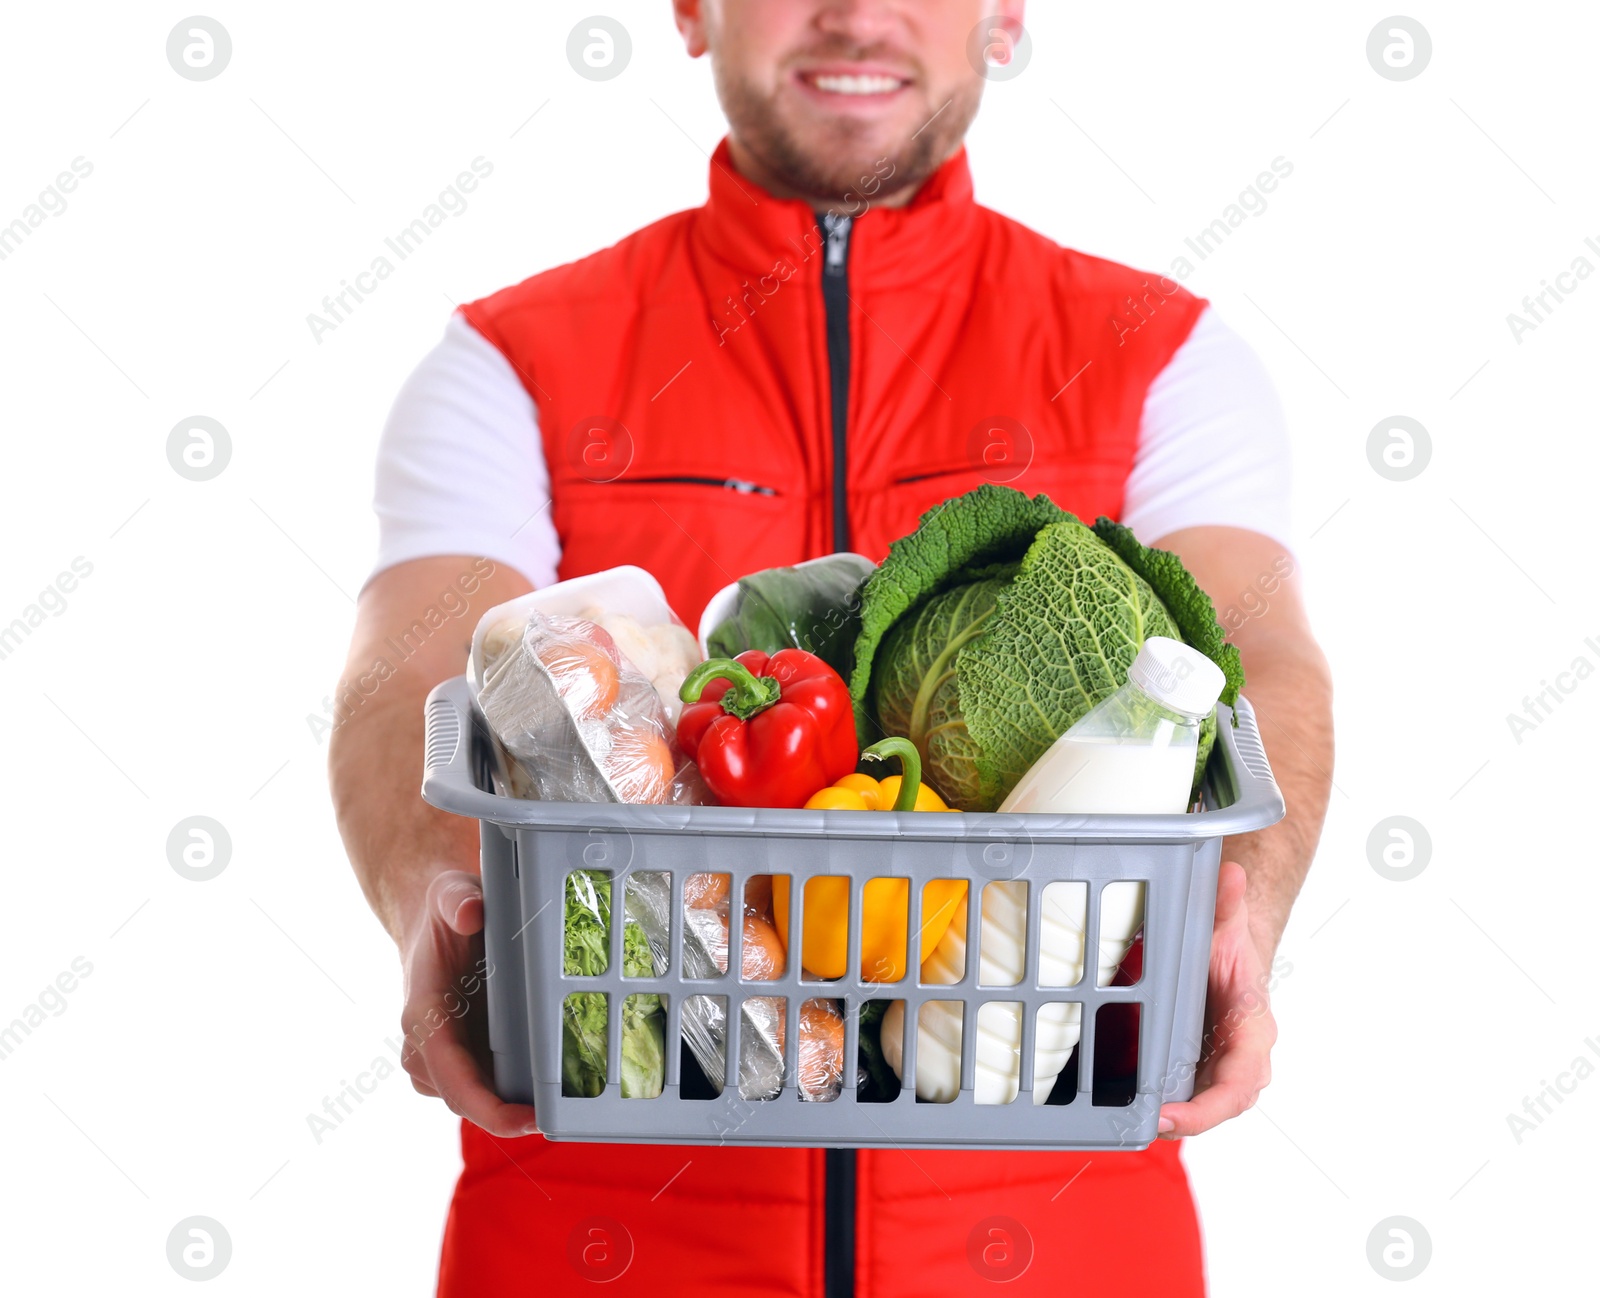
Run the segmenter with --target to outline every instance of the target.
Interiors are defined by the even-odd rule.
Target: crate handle
[[[1224,705],[1218,704],[1217,742],[1223,751],[1219,781],[1232,786],[1218,791],[1232,796],[1227,806],[1204,812],[1194,819],[1207,822],[1207,836],[1254,831],[1276,822],[1285,815],[1285,802],[1267,760],[1255,712],[1248,699],[1240,695],[1231,710]]]
[[[471,768],[474,724],[470,691],[465,677],[458,676],[436,685],[428,696],[425,707],[424,769],[421,794],[429,804],[455,813],[481,819],[495,819],[500,798],[478,787]]]

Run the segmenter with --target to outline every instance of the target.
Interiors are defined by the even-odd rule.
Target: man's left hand
[[[1224,861],[1220,868],[1208,983],[1206,1029],[1193,1099],[1162,1105],[1159,1122],[1160,1138],[1171,1139],[1199,1134],[1243,1113],[1254,1105],[1260,1092],[1270,1082],[1270,1052],[1278,1034],[1267,997],[1268,975],[1261,955],[1251,936],[1245,899],[1246,875],[1242,865]]]

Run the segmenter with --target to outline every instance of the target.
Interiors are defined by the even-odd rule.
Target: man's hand
[[[487,1086],[482,954],[483,903],[475,865],[479,832],[477,822],[428,807],[418,792],[424,749],[424,700],[433,685],[463,669],[474,627],[484,611],[531,589],[523,576],[473,556],[442,556],[401,562],[374,577],[361,593],[349,659],[338,692],[341,713],[330,740],[330,779],[341,833],[355,873],[374,910],[398,946],[404,980],[403,1063],[419,1093],[442,1098],[453,1111],[498,1136],[518,1136],[534,1131],[531,1107],[502,1104]]]
[[[1218,617],[1242,656],[1249,699],[1288,810],[1284,820],[1263,830],[1225,840],[1210,968],[1206,1033],[1194,1100],[1162,1106],[1160,1135],[1170,1138],[1198,1134],[1248,1109],[1270,1078],[1269,1055],[1277,1033],[1268,1005],[1266,967],[1271,964],[1294,901],[1313,858],[1327,806],[1333,762],[1332,685],[1327,663],[1315,640],[1301,600],[1295,560],[1277,541],[1244,529],[1204,526],[1178,530],[1154,542],[1159,548],[1174,551],[1221,611]]]
[[[494,1135],[510,1138],[537,1132],[533,1107],[500,1102],[487,1084],[471,1029],[481,1018],[480,996],[485,972],[481,963],[482,942],[477,937],[484,925],[482,893],[478,878],[463,871],[449,869],[432,878],[419,905],[403,919],[400,940],[404,977],[403,1033],[406,1038],[401,1060],[417,1092],[442,1099],[451,1110]]]
[[[1192,1100],[1162,1105],[1158,1129],[1163,1140],[1202,1133],[1251,1108],[1270,1079],[1270,1052],[1278,1034],[1267,998],[1268,975],[1251,934],[1245,896],[1247,877],[1241,865],[1227,860],[1220,867],[1208,984],[1205,1036]]]

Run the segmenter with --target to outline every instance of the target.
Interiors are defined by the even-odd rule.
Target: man
[[[378,472],[381,559],[362,596],[347,678],[361,677],[444,591],[470,594],[470,613],[418,645],[336,733],[330,765],[341,830],[367,896],[401,949],[413,1084],[463,1116],[464,1167],[446,1233],[439,1292],[448,1295],[576,1291],[585,1277],[580,1226],[598,1216],[623,1224],[634,1257],[616,1292],[891,1297],[974,1291],[968,1239],[980,1220],[1006,1216],[1028,1234],[1034,1257],[1016,1292],[1203,1293],[1199,1229],[1175,1143],[1245,1111],[1265,1084],[1275,1028],[1264,1003],[1268,968],[1321,828],[1331,767],[1330,681],[1302,611],[1287,545],[1285,435],[1271,389],[1246,347],[1178,285],[1067,250],[975,204],[961,143],[983,89],[970,49],[1000,50],[1023,16],[1019,0],[673,0],[689,54],[708,54],[731,130],[712,161],[708,205],[653,224],[615,247],[464,307],[403,390],[385,433]],[[474,975],[482,921],[474,823],[428,810],[417,795],[425,692],[463,667],[466,638],[481,611],[539,585],[625,562],[649,567],[691,627],[711,593],[742,573],[847,548],[878,558],[925,510],[990,478],[1050,497],[1083,517],[1120,516],[1148,543],[1176,551],[1225,612],[1291,813],[1282,825],[1228,846],[1217,906],[1209,1010],[1215,1043],[1192,1101],[1163,1108],[1163,1139],[1146,1152],[1097,1155],[644,1147],[544,1142],[530,1108],[499,1102],[486,1083],[471,1025],[440,1014]]]

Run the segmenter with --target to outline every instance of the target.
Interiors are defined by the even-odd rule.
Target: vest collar
[[[853,221],[849,272],[853,288],[881,288],[926,279],[968,252],[967,241],[977,212],[966,149],[962,148],[931,175],[908,204],[900,208],[876,207],[863,195],[863,209]],[[736,171],[726,138],[711,157],[709,200],[697,215],[696,238],[718,259],[742,275],[766,275],[784,261],[803,276],[821,275],[821,245],[816,216],[806,202],[775,197]]]

